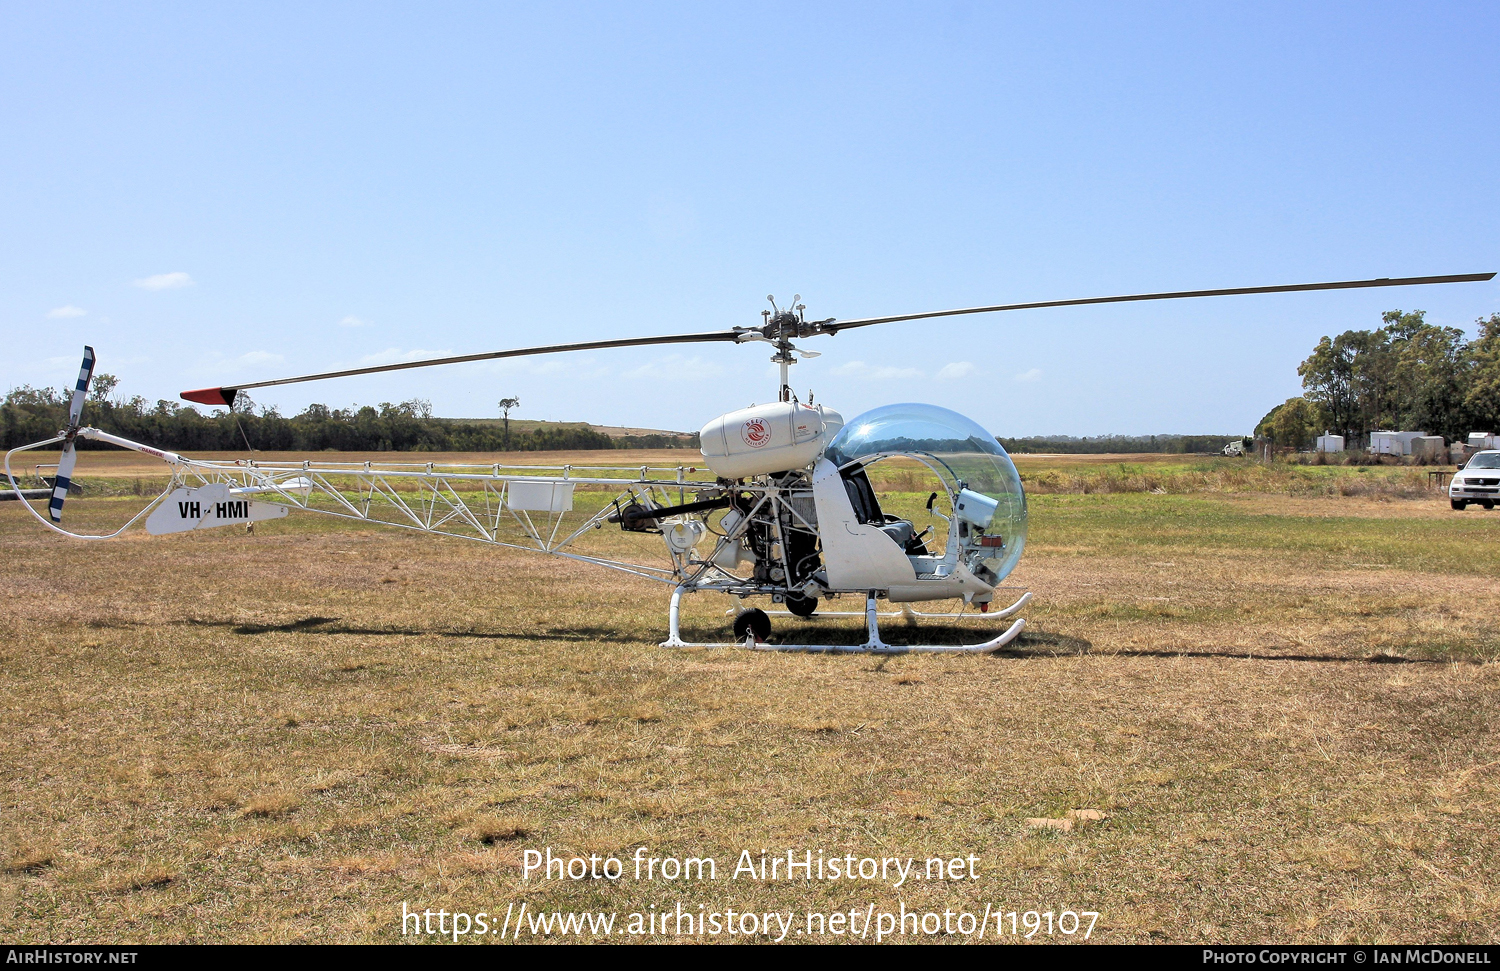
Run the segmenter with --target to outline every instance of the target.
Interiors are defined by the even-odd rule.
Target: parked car
[[[1484,450],[1473,455],[1461,469],[1455,473],[1449,487],[1451,505],[1454,510],[1464,510],[1469,503],[1477,503],[1487,510],[1494,508],[1496,501],[1500,499],[1500,450]]]

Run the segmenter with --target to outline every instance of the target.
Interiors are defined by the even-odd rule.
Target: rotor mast
[[[793,395],[789,382],[789,366],[797,362],[796,353],[806,358],[818,356],[818,352],[807,351],[792,344],[791,338],[817,333],[815,329],[810,329],[804,317],[805,306],[801,302],[800,294],[794,294],[791,305],[785,311],[776,307],[774,295],[768,295],[767,299],[773,309],[761,311],[765,322],[760,331],[762,338],[773,345],[777,351],[770,360],[779,366],[778,401],[792,401]],[[816,322],[815,327],[828,322]]]

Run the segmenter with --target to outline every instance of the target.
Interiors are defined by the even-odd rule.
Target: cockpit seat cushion
[[[913,539],[915,532],[914,526],[911,522],[903,520],[893,520],[880,526],[881,530],[893,539],[898,544],[905,550]]]

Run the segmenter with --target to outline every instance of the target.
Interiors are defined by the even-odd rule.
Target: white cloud
[[[177,271],[150,276],[133,281],[133,285],[143,289],[155,291],[181,288],[192,286],[194,282],[188,273]]]
[[[81,361],[81,356],[74,354],[46,358],[43,363],[46,368],[53,369],[71,370],[75,375]],[[135,355],[128,357],[110,357],[107,362],[111,368],[115,368],[151,362],[151,357],[142,355]]]
[[[281,364],[286,359],[281,355],[259,350],[246,353],[234,358],[227,358],[217,352],[202,361],[196,370],[200,373],[218,376],[233,374],[247,369],[269,364]]]
[[[557,375],[580,376],[587,374],[595,375],[608,373],[608,369],[595,366],[592,361],[579,362],[566,359],[566,354],[553,357],[536,359],[514,359],[523,364],[521,369],[527,373],[537,375]]]
[[[409,362],[451,356],[453,352],[449,350],[433,350],[415,349],[406,351],[396,348],[388,348],[386,350],[362,357],[357,363],[358,366],[375,366]]]
[[[936,376],[937,380],[942,381],[960,380],[969,376],[975,371],[975,365],[970,362],[965,361],[949,363],[939,370]]]
[[[1015,376],[1015,381],[1026,383],[1033,383],[1040,380],[1043,374],[1042,370],[1038,368],[1032,368],[1024,372],[1020,373]]]
[[[615,371],[609,366],[599,364],[593,356],[583,357],[573,354],[554,354],[501,359],[478,363],[469,366],[476,372],[502,376],[507,379],[516,376],[560,377],[575,382],[596,380],[611,376]]]
[[[832,373],[841,376],[873,381],[896,380],[925,380],[925,375],[920,369],[889,366],[875,366],[856,360],[842,365],[834,369]]]
[[[357,317],[353,315],[347,315],[339,321],[340,326],[352,328],[368,326],[370,322]]]
[[[705,360],[699,356],[687,357],[680,354],[670,354],[624,372],[624,377],[632,379],[645,379],[670,382],[681,381],[701,381],[719,377],[725,373],[725,368],[717,363]]]
[[[86,316],[87,312],[82,308],[71,305],[66,305],[61,307],[55,308],[49,311],[46,316],[53,319],[62,318],[70,318]]]

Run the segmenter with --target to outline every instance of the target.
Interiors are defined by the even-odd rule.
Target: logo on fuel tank
[[[752,418],[742,423],[741,436],[746,445],[752,448],[762,448],[770,442],[771,432],[768,422],[762,418]]]

